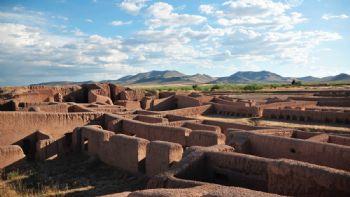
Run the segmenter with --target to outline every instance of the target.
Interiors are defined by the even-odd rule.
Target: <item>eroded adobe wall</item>
[[[159,117],[155,117],[142,115],[138,115],[133,119],[140,121],[148,123],[164,123],[164,124],[168,123],[168,120],[165,118]]]
[[[153,99],[150,105],[151,105],[150,108],[152,111],[159,111],[172,110],[177,108],[176,101],[173,95],[169,97],[157,99]]]
[[[341,123],[350,124],[350,112],[344,111],[330,111],[311,109],[302,110],[288,109],[264,109],[263,116],[264,118],[271,119],[276,119],[289,120],[298,121],[315,122],[336,123]]]
[[[260,106],[264,109],[283,108],[287,107],[296,108],[296,107],[301,108],[316,107],[317,103],[316,101],[291,101],[287,102],[280,102],[265,104],[264,104]]]
[[[119,134],[115,134],[110,131],[104,130],[95,126],[86,126],[74,131],[76,133],[73,135],[75,139],[76,138],[74,147],[80,147],[80,150],[91,156],[95,157],[99,159],[103,162],[109,165],[128,171],[132,173],[144,172],[144,162],[146,155],[146,148],[149,141],[141,138]]]
[[[164,187],[176,187],[174,188],[188,187],[210,183],[217,183],[223,185],[236,186],[290,196],[348,196],[350,192],[350,173],[332,168],[307,163],[293,160],[281,159],[270,159],[233,152],[225,152],[210,149],[213,147],[203,148],[192,147],[185,151],[184,157],[177,166],[168,171],[162,176],[157,176],[151,179],[148,185],[151,189],[156,185]]]
[[[52,113],[30,112],[0,112],[0,134],[1,136],[0,141],[0,145],[9,145],[14,144],[19,142],[28,136],[39,130],[44,132],[50,135],[54,138],[58,138],[68,132],[70,132],[76,127],[82,126],[88,124],[92,122],[99,123],[101,118],[103,114],[94,112],[95,113]]]
[[[213,103],[216,113],[226,115],[239,116],[258,117],[262,116],[262,109],[259,107],[254,106],[250,107],[240,107],[231,105],[223,104]]]
[[[198,100],[192,97],[191,97],[184,95],[176,95],[175,97],[177,105],[177,108],[181,108],[192,107],[200,106],[201,104],[202,103]]]
[[[135,135],[142,138],[152,141],[157,140],[167,141],[171,142],[178,143],[184,146],[186,145],[186,137],[190,132],[192,130],[188,129],[179,127],[173,127],[157,125],[142,122],[133,120],[129,120],[125,119],[122,122],[122,128],[124,133],[131,135]]]
[[[212,120],[203,120],[202,122],[203,124],[219,126],[221,128],[221,132],[225,134],[226,135],[228,135],[228,129],[245,130],[251,130],[262,129],[266,129],[269,127],[265,127],[253,126],[241,124],[229,122],[220,121]]]
[[[336,196],[349,196],[350,192],[350,173],[339,170],[297,161],[284,159],[278,160],[273,160],[269,162],[267,167],[268,175],[268,192],[291,196],[327,196],[331,197]]]
[[[247,140],[249,145],[248,151],[245,153],[270,158],[285,158],[297,160],[330,167],[350,171],[350,147],[341,145],[327,143],[323,143],[292,138],[287,138],[275,136],[259,134],[251,132],[243,131],[245,132],[238,131],[234,131],[230,133],[235,141],[239,144],[242,144],[242,140]]]
[[[0,146],[0,169],[4,168],[8,166],[25,158],[25,156],[21,148],[22,147],[20,147],[16,145],[8,145],[6,146]]]
[[[206,105],[195,107],[190,107],[179,109],[172,110],[166,111],[160,111],[161,114],[166,115],[171,114],[169,115],[186,116],[194,116],[198,115],[209,114],[214,112],[214,110],[213,106],[209,104],[210,105]]]
[[[251,156],[237,153],[210,152],[209,152],[206,153],[207,163],[207,168],[210,181],[211,180],[215,183],[220,183],[222,180],[222,183],[230,185],[243,187],[251,189],[263,191],[267,191],[268,180],[268,176],[267,165],[270,160],[268,159]]]
[[[249,103],[243,102],[235,102],[233,101],[220,98],[217,98],[217,96],[214,100],[215,103],[222,104],[230,105],[238,107],[249,107]]]
[[[137,110],[141,109],[141,106],[140,101],[136,101],[122,100],[118,100],[113,103],[116,105],[118,105],[123,106],[128,109],[133,110]]]
[[[203,130],[214,131],[216,133],[221,133],[221,128],[219,126],[209,125],[197,123],[190,122],[186,122],[181,126],[194,130]]]
[[[297,130],[296,129],[293,133],[292,137],[302,139],[306,139],[319,135],[323,134],[328,136],[328,143],[332,143],[341,145],[350,146],[350,137],[348,136],[340,136],[336,135],[326,134],[319,132],[309,132]]]
[[[32,107],[36,107],[42,112],[60,112],[67,113],[70,106],[71,105],[69,105],[65,103],[44,103],[46,104],[40,103],[20,103],[19,107],[20,105],[26,106],[21,109],[21,110],[26,111],[30,111],[31,106]]]

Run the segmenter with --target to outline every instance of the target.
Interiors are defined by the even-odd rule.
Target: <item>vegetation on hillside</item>
[[[266,89],[272,89],[280,87],[285,87],[292,86],[289,84],[283,84],[279,83],[281,84],[213,84],[199,85],[195,84],[191,86],[191,85],[164,86],[143,88],[147,91],[243,91],[241,92],[248,91],[254,91]]]

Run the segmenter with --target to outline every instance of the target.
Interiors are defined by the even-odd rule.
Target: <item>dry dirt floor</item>
[[[146,187],[147,179],[145,175],[132,175],[124,171],[120,171],[101,162],[96,160],[91,160],[88,156],[72,154],[61,158],[57,158],[52,160],[48,160],[44,162],[21,162],[1,172],[0,187],[0,196],[75,196],[96,196],[122,192],[127,191],[133,191],[143,189]]]
[[[332,133],[337,134],[350,135],[350,125],[327,124],[311,122],[286,121],[282,120],[278,121],[269,120],[257,118],[247,118],[231,117],[219,115],[207,115],[205,116],[197,116],[196,118],[200,119],[217,120],[229,122],[238,123],[255,126],[267,126],[276,127],[293,128],[302,130],[307,131],[321,132]]]

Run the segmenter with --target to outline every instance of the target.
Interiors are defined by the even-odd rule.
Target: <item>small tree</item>
[[[293,80],[291,83],[291,85],[296,86],[301,86],[302,84],[302,82],[300,81]]]
[[[219,89],[220,88],[219,85],[215,85],[211,87],[213,88],[210,89],[210,91],[214,91]]]
[[[197,84],[193,84],[192,87],[193,90],[198,90],[198,85]]]

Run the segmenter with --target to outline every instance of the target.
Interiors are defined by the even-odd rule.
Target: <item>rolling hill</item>
[[[271,72],[265,71],[260,71],[256,72],[252,71],[244,71],[246,72],[239,71],[241,72],[237,72],[231,76],[218,78],[215,82],[216,83],[266,83],[283,82],[287,82],[292,80],[289,78],[283,77],[277,74]]]
[[[216,78],[209,75],[203,74],[187,75],[177,71],[173,70],[167,70],[163,71],[152,71],[143,73],[139,73],[135,75],[128,75],[116,80],[105,80],[99,82],[108,83],[112,83],[126,85],[135,85],[133,84],[142,85],[148,85],[158,84],[162,85],[181,84],[194,84],[217,83],[239,83],[243,84],[260,83],[288,83],[295,79],[298,81],[307,82],[331,82],[346,81],[350,81],[350,75],[343,73],[338,75],[319,78],[311,76],[301,77],[300,78],[286,77],[267,71],[243,71],[237,72],[227,77],[222,77]],[[91,83],[95,83],[92,81],[79,82],[61,81],[55,82],[48,82],[37,84],[35,85],[61,85]]]

